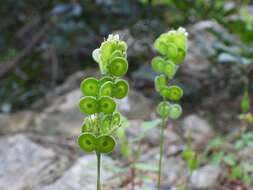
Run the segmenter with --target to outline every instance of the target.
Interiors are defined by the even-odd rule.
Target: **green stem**
[[[165,119],[163,117],[162,123],[160,137],[160,152],[159,165],[158,176],[157,189],[160,190],[161,188],[161,171],[162,163],[164,144],[164,132],[166,125]]]
[[[101,161],[101,154],[98,152],[96,152],[97,158],[97,190],[100,190],[101,189],[100,180],[100,175]]]

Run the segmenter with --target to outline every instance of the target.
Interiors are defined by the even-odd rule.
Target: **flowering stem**
[[[100,175],[101,161],[101,154],[98,152],[96,153],[97,157],[97,190],[100,190],[101,189],[100,180]]]

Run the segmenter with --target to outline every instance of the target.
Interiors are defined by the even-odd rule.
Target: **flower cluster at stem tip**
[[[183,94],[183,90],[179,86],[175,85],[167,85],[174,77],[180,65],[186,57],[188,45],[187,44],[187,38],[188,34],[185,29],[180,27],[178,30],[172,30],[166,33],[161,34],[156,40],[154,44],[154,47],[161,56],[154,57],[151,63],[153,70],[160,74],[155,78],[155,88],[158,93],[163,97],[163,101],[159,103],[157,107],[157,111],[161,118],[166,119],[170,118],[171,119],[177,119],[182,113],[182,108],[177,102],[182,98]]]
[[[114,132],[121,124],[121,115],[117,110],[117,104],[115,99],[121,99],[127,96],[129,87],[127,81],[119,78],[125,75],[128,69],[128,63],[126,57],[127,46],[125,42],[119,39],[119,35],[109,35],[108,39],[101,44],[100,48],[94,50],[92,54],[93,58],[99,65],[100,70],[103,76],[99,79],[92,77],[87,78],[82,81],[80,88],[84,96],[80,99],[79,104],[80,112],[86,114],[82,127],[82,132],[78,139],[78,144],[83,151],[88,152],[96,151],[98,153],[109,153],[115,148],[116,142],[114,136]]]

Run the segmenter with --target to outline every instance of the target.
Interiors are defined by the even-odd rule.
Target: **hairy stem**
[[[97,190],[100,190],[101,189],[100,180],[100,175],[101,161],[101,154],[98,152],[96,153],[97,157]]]
[[[158,174],[157,189],[160,190],[161,188],[161,171],[162,163],[164,144],[164,132],[166,125],[166,121],[163,117],[162,122],[160,137],[160,151],[159,166]]]

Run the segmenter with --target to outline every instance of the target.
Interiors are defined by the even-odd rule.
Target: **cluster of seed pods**
[[[98,63],[103,76],[99,79],[92,77],[87,78],[82,81],[80,88],[84,96],[80,99],[79,103],[80,111],[86,115],[83,122],[82,128],[82,132],[78,139],[78,144],[83,151],[88,152],[96,151],[96,153],[109,153],[115,148],[116,142],[114,136],[115,131],[121,124],[121,116],[117,109],[117,104],[115,99],[121,99],[127,96],[129,87],[128,82],[119,78],[125,75],[128,69],[128,63],[126,57],[127,46],[125,42],[120,40],[118,35],[109,35],[108,39],[101,44],[100,48],[94,50],[92,55],[94,60]]]
[[[161,34],[156,40],[154,44],[155,49],[162,55],[153,58],[152,63],[152,68],[160,75],[155,78],[155,88],[158,93],[163,97],[163,101],[159,103],[157,107],[157,111],[161,118],[166,119],[170,118],[171,119],[177,119],[182,113],[182,108],[177,102],[182,98],[183,94],[183,90],[179,86],[175,85],[169,85],[169,83],[174,77],[178,69],[180,64],[182,63],[186,56],[187,50],[187,32],[182,27],[177,30],[172,30],[166,33]]]

